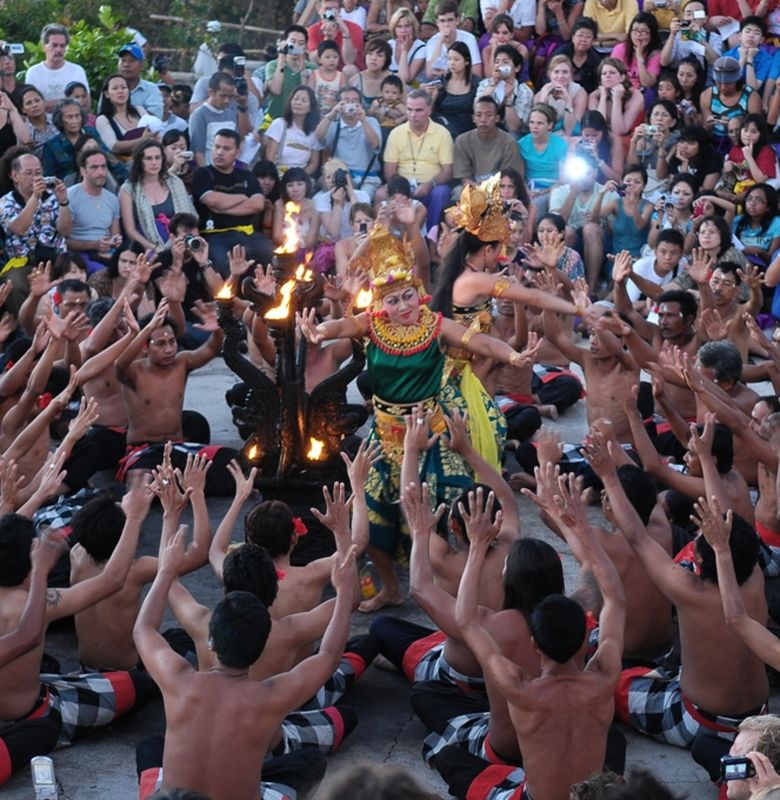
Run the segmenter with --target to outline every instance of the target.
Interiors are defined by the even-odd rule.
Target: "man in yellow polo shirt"
[[[442,211],[449,204],[454,155],[453,141],[448,129],[430,120],[432,107],[430,97],[424,90],[416,89],[409,92],[406,102],[407,121],[392,130],[387,141],[384,154],[384,172],[385,182],[398,173],[411,183],[413,197],[421,201],[428,208],[427,223],[429,228],[439,223]]]

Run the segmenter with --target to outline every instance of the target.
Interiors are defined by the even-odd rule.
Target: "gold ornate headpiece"
[[[421,282],[414,272],[415,258],[413,250],[409,243],[396,237],[383,225],[375,224],[370,233],[367,259],[370,265],[370,285],[375,299],[409,284],[421,288]]]
[[[457,227],[467,231],[483,242],[500,242],[505,245],[509,238],[510,228],[509,221],[504,211],[504,205],[500,190],[500,172],[496,174],[478,186],[468,185],[463,189],[457,205],[447,209],[447,214],[453,217]]]

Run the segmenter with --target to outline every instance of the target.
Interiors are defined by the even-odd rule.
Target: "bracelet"
[[[248,106],[237,106],[238,111],[241,113],[246,113],[248,109]]]
[[[754,62],[746,62],[746,66],[754,66]]]
[[[465,348],[467,347],[470,341],[476,334],[480,333],[479,326],[471,326],[462,335],[460,340],[460,344]]]
[[[495,281],[491,296],[499,298],[504,294],[511,284],[511,280],[507,276],[502,276]]]
[[[69,199],[64,202],[59,202],[58,200],[58,203],[60,207],[67,207],[70,203]]]

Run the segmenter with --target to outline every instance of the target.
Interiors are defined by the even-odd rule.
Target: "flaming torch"
[[[307,459],[314,461],[318,461],[325,458],[324,447],[324,442],[313,437],[309,438],[310,447],[306,455]]]

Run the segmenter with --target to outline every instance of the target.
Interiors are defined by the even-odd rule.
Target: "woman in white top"
[[[400,8],[395,11],[390,19],[389,26],[391,37],[389,44],[392,49],[393,55],[389,69],[400,77],[404,84],[408,86],[414,82],[425,64],[425,43],[418,38],[419,30],[419,23],[410,8]]]
[[[322,145],[316,137],[314,132],[319,121],[319,112],[316,97],[312,89],[307,86],[298,86],[288,99],[283,116],[274,120],[266,131],[264,140],[265,158],[275,163],[281,173],[294,166],[302,168],[310,175],[314,175],[319,168]]]
[[[568,136],[578,132],[579,124],[587,110],[588,102],[588,94],[580,85],[573,80],[573,67],[569,58],[565,55],[556,55],[549,61],[547,73],[548,81],[534,97],[534,103],[544,103],[555,109],[558,120],[553,130]]]
[[[126,80],[123,76],[116,74],[108,77],[103,83],[96,122],[96,127],[103,141],[111,152],[124,161],[128,161],[144,136],[149,132],[138,126],[140,118],[148,112],[142,107],[136,107],[131,104],[129,87]]]

